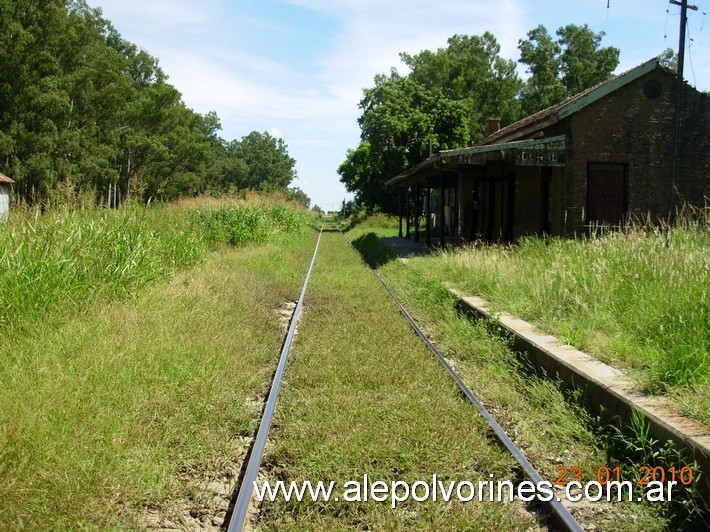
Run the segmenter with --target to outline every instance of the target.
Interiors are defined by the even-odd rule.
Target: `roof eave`
[[[564,143],[566,139],[566,135],[558,135],[556,136],[539,139],[532,139],[516,141],[503,142],[480,146],[476,146],[460,149],[443,151],[441,154],[442,159],[449,157],[453,157],[461,155],[471,155],[496,151],[503,150],[526,148],[541,146],[557,143]]]
[[[407,171],[392,178],[385,182],[385,187],[391,187],[405,181],[413,176],[424,172],[425,171],[430,171],[432,175],[436,173],[436,164],[442,160],[440,154],[427,159],[424,161],[414,166]]]

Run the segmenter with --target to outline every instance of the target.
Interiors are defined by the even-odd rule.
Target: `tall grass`
[[[17,215],[10,223],[0,225],[0,329],[17,326],[48,314],[59,315],[89,298],[100,297],[116,298],[132,294],[150,281],[203,260],[210,249],[222,244],[237,246],[266,242],[276,234],[298,232],[305,226],[305,214],[283,205],[268,208],[258,205],[247,206],[224,205],[217,208],[210,207],[199,209],[172,208],[136,209],[116,211],[93,209],[55,208],[41,215],[36,211]]]
[[[555,332],[574,345],[641,372],[645,385],[652,391],[660,392],[681,387],[706,387],[710,378],[708,291],[710,272],[710,235],[706,219],[702,223],[686,224],[671,231],[654,231],[636,227],[591,238],[566,239],[554,238],[525,238],[513,247],[495,246],[448,251],[442,254],[441,275],[453,281],[460,287],[489,299],[496,308],[509,311]]]
[[[295,232],[304,226],[305,218],[303,214],[282,206],[275,206],[271,208],[256,206],[255,207],[234,209],[229,207],[199,209],[191,213],[193,219],[199,227],[203,229],[205,236],[211,244],[226,244],[234,246],[244,245],[248,243],[263,243],[269,240],[274,234]]]
[[[212,487],[214,479],[229,482],[240,463],[261,414],[258,400],[267,393],[272,371],[284,336],[276,309],[296,296],[315,243],[314,233],[304,231],[302,236],[237,249],[224,247],[212,253],[200,264],[145,286],[134,298],[117,301],[85,301],[78,312],[59,323],[43,320],[20,335],[0,330],[0,530],[144,530],[156,524],[144,514],[158,509],[182,528],[194,528],[188,511],[217,517],[221,504]],[[184,213],[155,212],[156,219],[144,221],[151,227],[188,218]]]

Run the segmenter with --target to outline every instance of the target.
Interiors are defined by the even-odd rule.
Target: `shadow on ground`
[[[394,237],[378,237],[374,231],[363,235],[352,242],[353,245],[361,255],[364,261],[373,268],[377,268],[387,263],[400,257],[405,258],[425,255],[431,252],[431,249],[423,245],[404,238]]]
[[[389,262],[398,258],[399,254],[393,249],[384,243],[374,232],[369,232],[352,241],[353,246],[361,255],[364,261],[373,268],[377,268]]]
[[[381,237],[380,240],[383,244],[395,251],[399,257],[406,258],[414,256],[422,256],[431,253],[433,249],[411,239],[407,239],[394,236],[392,237]]]

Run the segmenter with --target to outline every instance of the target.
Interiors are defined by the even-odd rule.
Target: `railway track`
[[[256,436],[252,445],[241,482],[236,491],[236,498],[228,525],[229,532],[238,532],[244,529],[252,500],[254,482],[259,471],[280,388],[299,317],[317,255],[325,223],[320,229],[313,256],[304,281],[301,292],[288,329],[270,391],[267,397],[264,410]],[[537,483],[544,482],[542,478],[493,417],[467,386],[455,370],[421,329],[415,320],[398,300],[377,272],[370,267],[371,271],[415,332],[457,385],[460,390],[486,421],[500,443],[514,458],[530,481]],[[570,531],[579,531],[583,529],[561,502],[555,496],[551,500],[540,504],[546,507],[552,517],[562,529]],[[349,242],[338,226],[333,225],[333,229],[340,231],[344,239]]]

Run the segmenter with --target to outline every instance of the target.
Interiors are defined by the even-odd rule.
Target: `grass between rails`
[[[430,481],[433,474],[445,481],[522,479],[513,461],[491,438],[485,421],[457,390],[454,383],[410,329],[375,278],[339,234],[325,234],[306,300],[306,310],[287,372],[271,437],[273,445],[264,462],[270,481],[335,481],[340,488],[349,480],[361,480],[366,472],[372,480]],[[568,405],[550,382],[525,383],[515,369],[515,358],[500,340],[491,339],[484,330],[471,329],[470,324],[438,303],[447,295],[426,284],[404,298],[419,312],[435,312],[432,332],[483,399],[490,405],[546,478],[554,481],[556,464],[579,464],[589,472],[605,462],[603,452],[597,448],[582,411]],[[419,502],[402,503],[393,511],[386,502],[278,502],[264,503],[258,525],[266,529],[525,529],[539,526],[536,518],[516,504]],[[604,505],[594,509],[594,524],[601,529],[619,529],[627,521],[630,529],[662,530],[664,522],[659,509],[635,505]],[[401,262],[393,262],[383,268],[390,279],[401,278]],[[409,278],[396,285],[399,292],[413,279]]]
[[[430,480],[434,472],[442,479],[488,480],[489,476],[516,478],[512,459],[488,440],[485,424],[457,393],[454,383],[441,371],[418,339],[410,332],[381,287],[340,234],[325,232],[305,302],[305,312],[292,353],[270,438],[273,445],[263,462],[270,480],[301,481],[336,481],[341,489],[347,480],[361,480],[365,472],[374,480]],[[258,526],[267,529],[320,529],[465,528],[476,522],[483,528],[517,529],[535,525],[535,520],[518,505],[407,503],[392,511],[387,503],[295,502],[278,501],[263,504]]]
[[[219,470],[227,462],[240,459],[245,450],[244,438],[252,435],[260,413],[260,400],[267,389],[284,334],[275,309],[296,298],[310,257],[312,235],[299,230],[280,234],[270,243],[237,250],[222,248],[209,255],[200,266],[136,291],[133,299],[108,303],[95,293],[82,296],[83,312],[74,311],[62,321],[36,319],[16,335],[18,328],[5,328],[0,345],[0,529],[63,529],[143,528],[142,506],[167,504],[174,499],[197,500],[200,494],[194,480]]]

